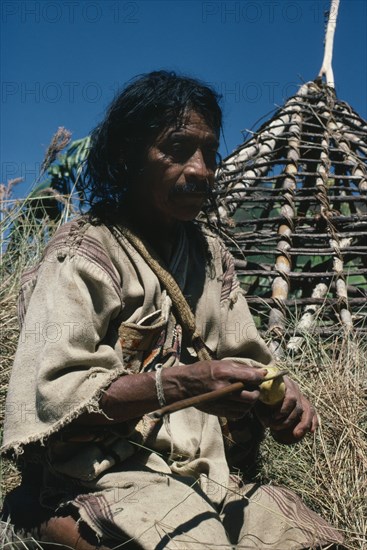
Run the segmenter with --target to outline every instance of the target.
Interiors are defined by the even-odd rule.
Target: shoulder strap
[[[175,312],[183,328],[188,334],[191,339],[192,344],[200,360],[211,360],[212,356],[196,326],[195,317],[180,288],[175,280],[169,272],[163,267],[160,259],[157,254],[142,241],[138,236],[125,226],[115,226],[118,232],[135,248],[152,270],[166,290],[175,308]]]

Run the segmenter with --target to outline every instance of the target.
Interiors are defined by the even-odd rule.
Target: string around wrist
[[[156,367],[155,374],[155,383],[157,395],[158,400],[160,407],[164,407],[166,404],[162,380],[162,364],[158,364]]]

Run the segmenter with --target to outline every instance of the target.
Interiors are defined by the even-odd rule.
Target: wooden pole
[[[328,21],[325,38],[324,56],[321,68],[318,76],[321,77],[325,76],[327,85],[333,88],[335,87],[333,70],[332,69],[332,60],[333,48],[334,36],[336,27],[336,23],[338,11],[340,0],[331,0],[330,10],[329,14]]]

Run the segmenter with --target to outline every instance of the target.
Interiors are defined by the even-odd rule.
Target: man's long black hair
[[[91,146],[86,165],[85,180],[85,193],[88,198],[91,214],[102,220],[111,219],[117,214],[126,199],[129,188],[134,185],[135,176],[141,168],[147,150],[158,136],[166,129],[182,123],[184,115],[190,110],[199,113],[219,137],[222,120],[222,113],[219,104],[220,96],[210,87],[196,79],[161,70],[149,73],[136,78],[123,89],[110,105],[104,119],[91,133]]]

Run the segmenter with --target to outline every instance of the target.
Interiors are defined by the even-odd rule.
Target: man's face
[[[194,219],[200,211],[207,197],[208,191],[214,185],[214,174],[216,166],[216,156],[218,145],[218,139],[213,129],[207,124],[202,116],[194,111],[189,111],[184,117],[181,127],[172,127],[165,130],[159,135],[153,145],[149,147],[136,189],[139,202],[138,207],[141,214],[168,226],[177,220],[186,221]]]

